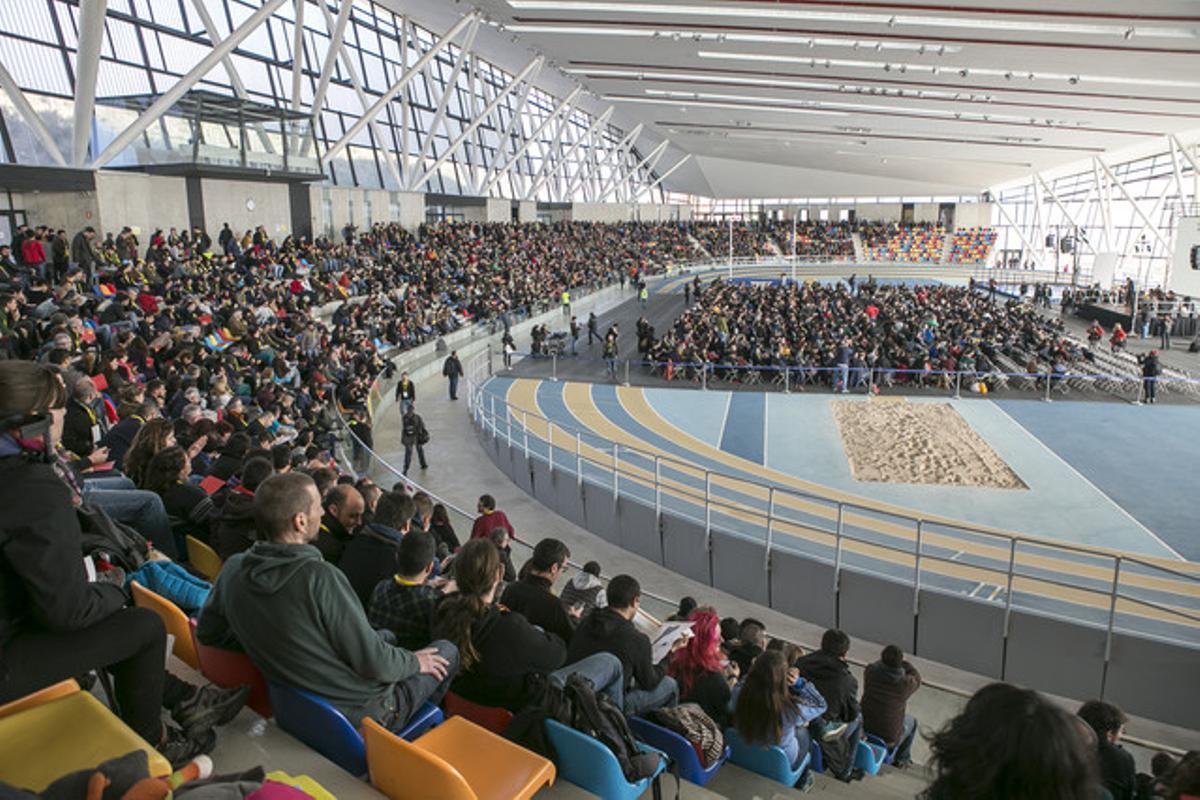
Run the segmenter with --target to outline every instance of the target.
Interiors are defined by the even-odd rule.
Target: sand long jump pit
[[[970,426],[949,403],[913,403],[904,398],[874,398],[867,400],[830,400],[852,476],[858,481],[961,486],[1024,490],[1029,488],[1015,472]]]

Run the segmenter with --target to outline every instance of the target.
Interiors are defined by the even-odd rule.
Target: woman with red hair
[[[700,609],[690,615],[693,636],[689,638],[686,645],[672,654],[667,673],[679,683],[680,702],[693,702],[699,704],[706,714],[723,729],[730,723],[729,706],[731,686],[737,677],[737,666],[727,660],[722,651],[718,616],[712,610]]]

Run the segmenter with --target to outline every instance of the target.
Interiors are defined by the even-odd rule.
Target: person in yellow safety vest
[[[648,290],[644,283],[640,288],[639,297],[641,307],[645,308],[648,298]]]
[[[564,290],[561,295],[561,303],[564,316],[569,317],[570,315],[570,307],[571,303],[569,290]]]

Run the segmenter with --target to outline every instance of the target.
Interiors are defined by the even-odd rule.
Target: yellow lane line
[[[592,400],[589,384],[568,383],[563,386],[564,401],[570,413],[580,424],[602,438],[625,444],[644,453],[653,453],[656,449],[615,425],[601,413]],[[1017,577],[1014,581],[1014,589],[1107,611],[1109,599],[1100,591],[1059,586],[1031,577]],[[520,379],[510,385],[508,396],[511,407],[526,410],[537,416],[529,420],[529,431],[548,441],[550,436],[544,414],[536,400],[538,380]],[[923,570],[958,579],[1002,585],[1006,584],[1006,573],[1001,570],[933,559],[923,565]],[[894,550],[853,539],[843,538],[843,550],[912,568],[914,559]],[[1190,624],[1188,620],[1166,612],[1121,600],[1120,607],[1130,614],[1180,624]],[[774,531],[814,541],[813,533],[832,539],[831,534],[804,525],[776,519]],[[692,488],[665,477],[660,483],[662,491],[695,501],[704,499]],[[637,483],[653,488],[654,475],[651,471],[626,463],[623,475],[631,476]],[[727,508],[722,512],[731,517],[762,524],[764,515],[751,509]],[[713,476],[713,484],[754,496],[753,487],[736,480]],[[554,445],[568,450],[575,446],[575,438],[559,426],[552,425]],[[611,454],[584,444],[580,453],[607,468],[611,464]],[[845,521],[878,530],[871,518],[847,514]],[[958,540],[948,540],[951,545],[962,545]],[[764,491],[758,493],[758,499],[766,499]],[[723,500],[727,504],[739,505],[734,501]]]
[[[832,500],[860,504],[879,512],[913,516],[912,511],[806,481],[735,456],[694,437],[665,420],[648,401],[643,390],[623,387],[617,389],[617,397],[626,412],[641,425],[665,438],[676,442],[698,456],[712,459],[732,468],[757,475],[764,482],[798,490]],[[1111,580],[1112,570],[1104,566],[1051,556],[1018,552],[1018,564],[1068,575],[1076,574],[1102,581]],[[1121,584],[1200,599],[1200,581],[1124,572]],[[947,534],[941,534],[925,531],[922,541],[1006,562],[1009,556],[1008,546],[977,542]],[[915,540],[915,529],[847,512],[846,520],[854,518],[857,524],[911,541]],[[935,524],[963,525],[1003,537],[1012,536],[1010,532],[988,526],[971,525],[937,515],[922,515],[923,519]],[[831,519],[836,519],[836,510],[826,505],[803,503],[803,510]],[[1146,558],[1178,569],[1182,565],[1196,567],[1189,562]],[[1048,547],[1054,547],[1054,541],[1034,536]],[[791,495],[777,495],[777,503]],[[1118,555],[1112,551],[1103,551],[1108,555]]]

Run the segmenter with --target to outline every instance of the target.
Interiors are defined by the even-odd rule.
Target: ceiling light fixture
[[[642,97],[622,95],[604,95],[603,100],[611,102],[666,105],[677,106],[682,112],[690,107],[745,111],[766,111],[786,113],[799,113],[832,116],[848,116],[846,112],[814,108],[790,106],[766,105],[748,103],[695,100],[681,103],[676,99],[665,97]]]
[[[1068,81],[1073,77],[1093,83],[1162,88],[1200,88],[1200,81],[1140,78],[1117,75],[1089,75],[1073,76],[1067,73],[1031,72],[1031,79]],[[763,62],[773,62],[811,64],[813,59],[765,53],[701,51],[696,52],[698,57],[708,59]],[[968,76],[1006,78],[1012,71],[990,68],[948,67],[958,70],[958,75],[964,79]],[[828,63],[852,69],[885,69],[886,62],[843,59],[831,59]],[[905,70],[933,75],[934,65],[906,63]]]
[[[993,16],[949,16],[914,14],[885,14],[862,12],[824,11],[792,7],[737,5],[716,3],[694,4],[675,4],[628,2],[609,0],[506,0],[511,8],[525,10],[544,10],[560,12],[594,12],[622,14],[749,18],[781,20],[800,20],[833,23],[849,23],[898,27],[1017,31],[1044,34],[1133,37],[1134,29],[1126,25],[1093,23],[1051,22],[1036,20],[1004,19]],[[1200,34],[1190,28],[1157,26],[1135,29],[1138,37],[1192,40],[1200,38]]]
[[[872,46],[877,52],[884,50],[921,54],[934,52],[932,44],[916,42],[885,42],[869,40],[865,43],[857,39],[831,36],[821,36],[815,37],[781,33],[757,33],[717,32],[690,29],[686,27],[653,29],[612,23],[578,24],[534,23],[515,23],[508,26],[509,30],[527,33],[540,33],[564,35],[621,36],[640,38],[655,38],[678,35],[691,37],[698,41],[735,42],[763,44],[790,44],[812,47],[834,47],[857,49],[861,46]],[[961,52],[962,48],[940,46],[937,54]]]

